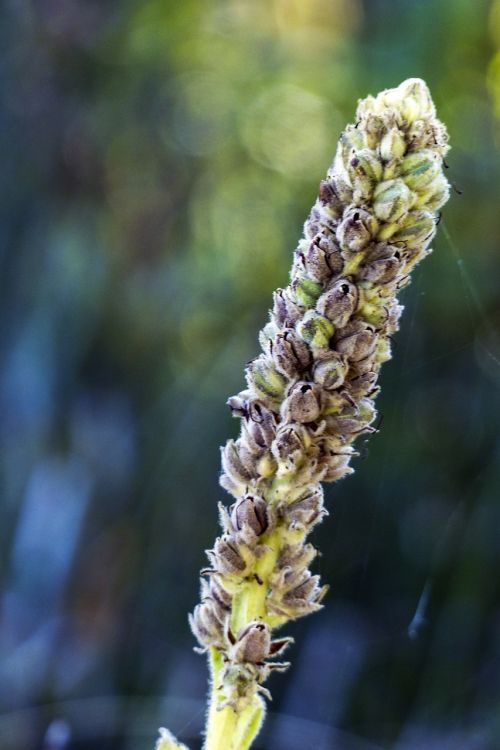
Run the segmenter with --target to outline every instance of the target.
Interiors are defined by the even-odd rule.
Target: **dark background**
[[[224,405],[227,397],[242,388],[244,363],[257,353],[257,330],[265,322],[273,288],[286,283],[291,254],[343,126],[353,119],[357,99],[415,75],[426,78],[451,138],[448,176],[457,188],[444,212],[433,254],[415,272],[392,362],[383,367],[380,433],[362,444],[355,475],[326,491],[331,515],[314,536],[323,554],[316,567],[331,587],[323,612],[286,629],[296,639],[290,671],[269,681],[274,698],[259,750],[497,750],[500,746],[500,333],[499,253],[500,101],[500,0],[214,0],[81,0],[5,0],[0,7],[0,357],[0,468],[0,748],[8,750],[152,750],[157,726],[166,724],[195,750],[204,717],[206,670],[204,659],[194,654],[186,617],[198,598],[198,571],[217,532],[219,445],[238,430]]]

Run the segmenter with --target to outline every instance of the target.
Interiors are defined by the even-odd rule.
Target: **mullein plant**
[[[269,693],[264,685],[270,673],[288,668],[282,656],[292,639],[273,635],[287,622],[319,610],[327,587],[309,569],[318,552],[307,537],[326,514],[321,482],[334,482],[353,472],[349,462],[356,454],[354,443],[359,436],[375,432],[379,369],[391,356],[391,340],[403,309],[397,293],[409,283],[412,268],[429,253],[440,209],[449,197],[449,185],[441,169],[448,148],[446,128],[437,118],[427,85],[420,79],[409,79],[397,87],[359,101],[355,124],[348,125],[339,138],[336,155],[304,227],[304,235],[295,251],[289,286],[276,290],[269,320],[260,333],[261,354],[246,367],[247,388],[229,400],[229,406],[242,425],[238,439],[228,441],[222,451],[221,485],[235,498],[231,507],[219,506],[222,531],[208,555],[210,566],[201,573],[201,601],[189,620],[202,652],[208,652],[211,670],[211,692],[205,740],[205,750],[247,750],[260,729]],[[157,748],[168,750],[184,748],[164,729]]]

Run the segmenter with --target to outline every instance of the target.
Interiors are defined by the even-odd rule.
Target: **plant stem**
[[[211,693],[204,750],[248,750],[259,730],[264,716],[265,708],[262,700],[256,695],[250,706],[238,713],[232,708],[228,706],[218,710],[218,706],[223,698],[221,691],[219,676],[222,666],[222,658],[217,649],[213,648],[210,653],[211,681]]]

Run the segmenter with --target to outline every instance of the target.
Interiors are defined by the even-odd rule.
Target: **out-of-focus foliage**
[[[497,196],[500,174],[500,5],[498,0],[314,0],[142,1],[10,0],[0,6],[0,156],[1,335],[0,678],[0,745],[3,750],[139,750],[152,747],[157,725],[166,724],[194,749],[203,718],[206,674],[203,659],[194,655],[185,615],[197,600],[197,571],[216,532],[218,446],[234,429],[223,403],[242,383],[243,363],[257,352],[255,333],[265,319],[272,289],[285,282],[292,252],[342,126],[353,117],[356,99],[414,75],[426,78],[452,139],[449,174],[458,191],[447,207],[435,249],[404,296],[406,312],[393,359],[382,376],[382,431],[361,448],[356,475],[329,490],[332,517],[317,533],[322,577],[333,584],[324,612],[296,626],[292,671],[272,679],[275,702],[259,747],[424,750],[493,750],[500,746],[500,592],[498,587],[500,506],[500,294],[500,215]]]

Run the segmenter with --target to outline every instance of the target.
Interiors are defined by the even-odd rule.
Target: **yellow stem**
[[[251,704],[242,711],[236,712],[232,707],[217,708],[224,699],[223,689],[219,682],[219,678],[222,662],[220,652],[213,648],[210,655],[211,675],[211,693],[204,750],[247,750],[260,729],[265,710],[264,702],[256,695]]]

